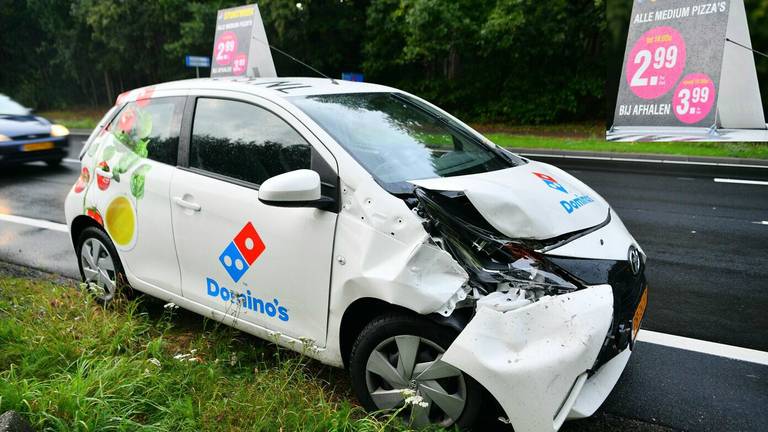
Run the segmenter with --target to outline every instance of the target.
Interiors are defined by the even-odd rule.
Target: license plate
[[[34,143],[26,144],[22,146],[22,150],[26,152],[33,151],[48,150],[54,148],[54,142],[41,142],[39,143]]]
[[[638,306],[635,312],[632,323],[632,339],[635,340],[640,329],[641,322],[645,312],[647,304],[647,287],[643,293]]]

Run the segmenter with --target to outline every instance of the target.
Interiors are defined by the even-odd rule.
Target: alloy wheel
[[[366,366],[366,382],[369,395],[379,410],[393,410],[405,406],[404,412],[409,413],[413,426],[420,427],[433,423],[446,427],[455,423],[461,416],[466,405],[467,393],[466,381],[462,372],[441,360],[444,349],[430,340],[415,335],[402,335],[388,338],[376,346],[369,356]],[[406,404],[407,394],[412,394],[417,396]]]
[[[117,274],[114,261],[106,246],[99,239],[93,238],[88,238],[83,242],[80,253],[80,258],[82,266],[84,278],[88,288],[101,300],[105,302],[109,301],[114,298],[116,292],[117,282]]]

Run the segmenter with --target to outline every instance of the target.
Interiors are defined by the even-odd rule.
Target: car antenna
[[[329,79],[334,84],[338,85],[338,82],[333,78],[323,73],[317,69],[305,63],[284,51],[264,41],[253,36],[252,39],[257,41],[267,46],[271,49],[279,53],[300,64],[315,72],[325,78]]]

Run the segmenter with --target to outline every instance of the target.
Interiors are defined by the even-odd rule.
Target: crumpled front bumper
[[[442,359],[473,377],[491,393],[501,405],[516,431],[556,431],[567,418],[579,418],[591,415],[603,402],[617,381],[627,362],[630,352],[628,348],[590,375],[590,370],[594,365],[611,327],[614,303],[611,285],[599,285],[567,294],[545,297],[534,303],[503,313],[503,296],[488,296],[478,302],[476,314],[445,353]]]

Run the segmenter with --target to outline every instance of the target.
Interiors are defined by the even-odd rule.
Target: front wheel
[[[356,340],[350,356],[350,370],[353,387],[362,405],[369,411],[390,411],[400,409],[414,427],[422,427],[433,424],[445,427],[457,426],[462,429],[469,429],[477,418],[483,399],[482,387],[468,375],[441,360],[442,356],[455,338],[455,334],[451,330],[421,317],[399,314],[383,316],[375,319],[365,327]]]
[[[123,287],[126,294],[130,294],[130,289],[127,284],[124,270],[112,241],[103,231],[95,227],[88,227],[80,234],[77,247],[81,277],[87,287],[93,294],[97,302],[105,305],[113,300]]]

